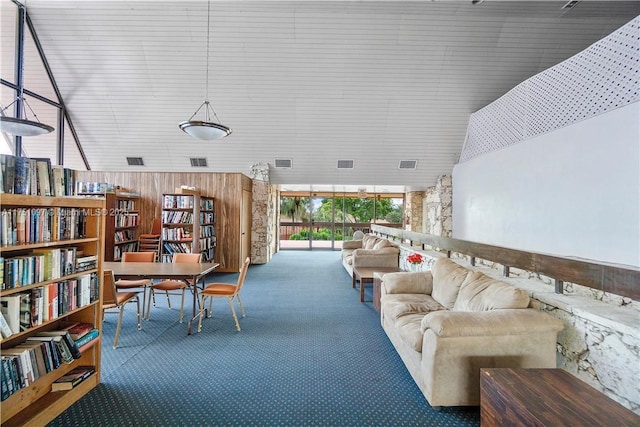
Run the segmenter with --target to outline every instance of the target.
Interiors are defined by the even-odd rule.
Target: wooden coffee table
[[[373,283],[374,273],[379,272],[386,273],[393,272],[397,272],[402,271],[397,267],[354,267],[353,270],[352,283],[352,287],[356,288],[355,287],[357,282],[361,283],[360,284],[360,301],[364,303],[364,295],[365,283]]]
[[[634,426],[640,425],[640,417],[628,409],[566,371],[558,369],[490,368],[482,368],[480,373],[481,381],[481,423],[482,427],[501,426]]]

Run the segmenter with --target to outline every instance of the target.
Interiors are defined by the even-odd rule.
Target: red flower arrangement
[[[423,257],[421,254],[417,253],[413,253],[407,257],[407,261],[412,264],[420,264],[422,263],[424,258]]]

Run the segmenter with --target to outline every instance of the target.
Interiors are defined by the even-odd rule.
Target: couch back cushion
[[[379,239],[374,245],[372,249],[376,250],[388,247],[392,247],[394,246],[392,242],[386,239]]]
[[[440,304],[448,309],[453,309],[460,288],[470,271],[447,258],[438,258],[435,262],[432,267],[433,284],[432,297]]]
[[[373,249],[374,245],[380,240],[377,236],[371,234],[367,234],[363,237],[362,242],[362,248],[365,249]]]
[[[454,311],[478,312],[499,309],[514,309],[527,308],[529,304],[529,297],[526,291],[520,289],[501,281],[492,278],[480,272],[474,272],[469,274],[460,288],[457,299],[453,308]]]

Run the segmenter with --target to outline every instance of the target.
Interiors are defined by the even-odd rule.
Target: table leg
[[[356,272],[354,271],[353,270],[352,277],[352,288],[355,288],[357,280],[356,276]]]
[[[201,278],[195,277],[193,279],[193,293],[192,314],[192,318],[188,321],[187,328],[187,334],[190,335],[192,330],[192,324],[194,320],[198,317],[200,311],[196,312],[198,295],[197,297],[198,284],[197,284],[199,279],[203,281],[203,288],[204,286],[204,277]]]

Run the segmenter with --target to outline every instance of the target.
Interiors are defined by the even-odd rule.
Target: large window
[[[338,250],[342,248],[342,241],[351,240],[355,231],[359,230],[365,233],[369,232],[372,223],[401,227],[402,223],[404,207],[404,196],[400,194],[375,194],[364,197],[355,193],[282,193],[280,199],[280,249],[331,249]]]

